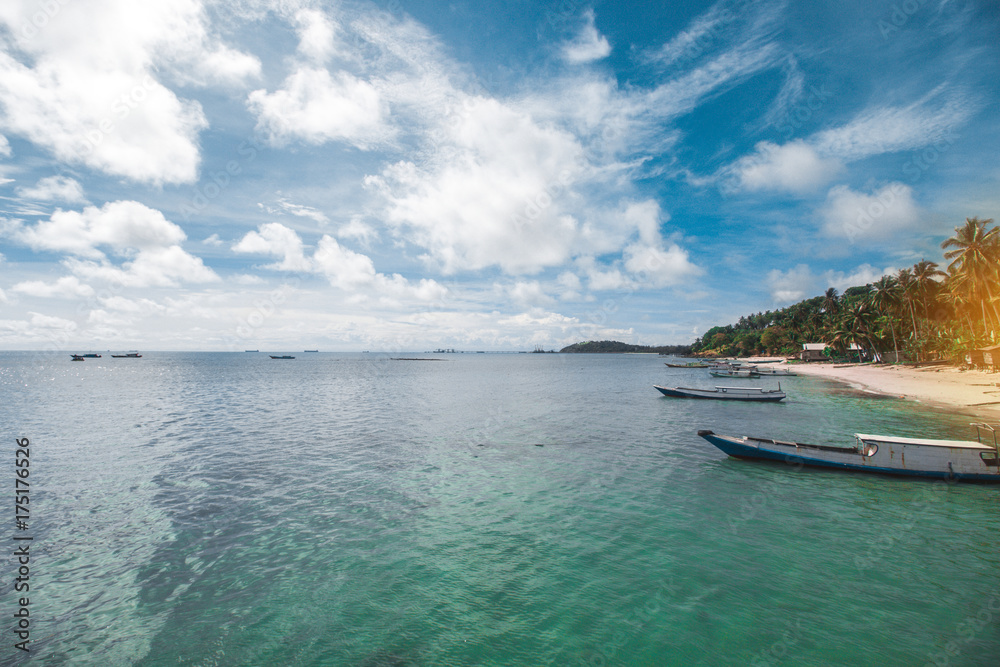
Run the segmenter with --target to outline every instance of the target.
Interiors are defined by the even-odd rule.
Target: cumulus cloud
[[[328,235],[322,236],[312,256],[306,257],[303,242],[295,231],[278,223],[266,223],[243,237],[233,248],[234,252],[258,254],[280,257],[282,261],[266,266],[273,270],[302,272],[322,275],[334,286],[347,292],[372,294],[391,299],[430,301],[441,299],[448,290],[434,280],[422,279],[415,283],[398,274],[387,275],[377,272],[370,257],[340,245],[336,239]]]
[[[897,270],[891,266],[880,270],[868,264],[863,264],[848,272],[829,270],[821,274],[824,284],[841,292],[851,287],[868,285],[875,282],[883,276],[896,274]]]
[[[555,128],[538,126],[531,117],[493,99],[470,98],[463,114],[450,125],[444,137],[450,149],[441,159],[419,165],[412,162],[400,162],[385,169],[381,175],[366,180],[384,196],[387,204],[386,221],[414,242],[428,250],[426,258],[447,273],[496,265],[511,273],[533,272],[565,262],[578,238],[579,222],[562,209],[560,199],[582,168],[582,147],[571,135]]]
[[[86,199],[81,185],[74,179],[64,176],[58,175],[41,179],[33,188],[19,188],[16,193],[23,198],[46,201],[59,201],[67,203],[85,203]]]
[[[325,69],[302,65],[284,81],[282,88],[272,93],[262,90],[253,91],[248,98],[248,106],[258,119],[258,129],[266,133],[273,145],[282,146],[296,139],[313,145],[331,141],[342,141],[362,149],[367,149],[385,140],[390,133],[385,121],[387,108],[378,91],[373,85],[347,72],[341,71],[332,74]]]
[[[825,203],[817,213],[823,222],[822,232],[829,237],[847,239],[850,244],[860,241],[881,241],[918,228],[923,222],[923,213],[914,200],[912,187],[902,183],[892,182],[870,193],[858,192],[845,185],[836,186],[829,191]]]
[[[843,171],[843,165],[836,159],[821,156],[814,148],[803,141],[797,140],[780,146],[769,142],[761,142],[757,144],[755,153],[740,159],[731,167],[736,186],[746,190],[773,190],[797,193],[807,193],[825,185]]]
[[[43,298],[86,298],[94,295],[94,288],[80,282],[76,276],[65,276],[52,283],[46,283],[42,281],[25,281],[12,286],[11,291]]]
[[[611,53],[611,46],[605,37],[599,33],[595,26],[595,16],[593,10],[587,10],[584,15],[585,25],[575,39],[562,45],[561,55],[564,60],[573,64],[587,63],[605,58]]]
[[[299,39],[298,52],[307,59],[319,64],[325,63],[330,57],[336,53],[336,43],[337,25],[321,11],[316,9],[300,9],[294,15],[294,22],[297,28]]]
[[[46,221],[19,230],[16,237],[34,249],[70,254],[83,259],[67,258],[64,262],[75,274],[84,278],[118,282],[130,286],[175,286],[185,282],[215,282],[219,277],[198,258],[189,254],[179,246],[187,238],[181,228],[164,217],[161,212],[134,201],[109,202],[100,208],[90,206],[79,212],[58,210]],[[129,258],[120,267],[113,265],[104,251]]]
[[[220,43],[207,29],[207,16],[199,0],[168,0],[147,5],[126,0],[98,0],[86,3],[59,3],[40,29],[32,21],[40,6],[32,0],[9,0],[0,11],[0,22],[6,29],[14,47],[0,54],[0,104],[5,114],[5,128],[49,150],[59,159],[137,181],[157,184],[195,181],[200,158],[197,134],[208,125],[199,103],[181,99],[155,78],[163,75],[187,84],[237,83],[259,72],[259,62]]]
[[[815,277],[808,266],[804,264],[800,264],[795,267],[786,271],[772,270],[768,273],[766,281],[771,293],[773,301],[778,304],[786,304],[800,301],[814,294]]]
[[[12,151],[8,139],[4,135],[0,135],[0,156],[7,157],[11,157]]]

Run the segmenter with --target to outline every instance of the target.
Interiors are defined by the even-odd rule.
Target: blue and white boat
[[[942,440],[863,434],[855,434],[855,445],[846,447],[809,444],[748,436],[738,437],[716,434],[709,430],[697,431],[699,435],[727,454],[736,458],[778,461],[797,466],[808,466],[916,477],[1000,482],[1000,445],[997,438],[1000,425],[972,423],[977,432],[976,440]]]

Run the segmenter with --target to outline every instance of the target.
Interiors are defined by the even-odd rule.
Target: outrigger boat
[[[708,364],[697,362],[689,362],[685,364],[675,364],[664,362],[666,366],[673,368],[707,368],[710,366]]]
[[[926,439],[862,434],[856,434],[854,447],[817,445],[746,436],[740,438],[717,434],[709,430],[700,430],[697,434],[727,454],[737,458],[779,461],[798,466],[804,465],[858,471],[917,477],[1000,482],[1000,445],[998,439],[999,424],[972,423],[977,439],[972,441]]]
[[[654,385],[657,390],[668,397],[710,399],[750,401],[779,401],[786,398],[786,394],[779,388],[775,390],[769,390],[759,387],[716,387],[712,390],[680,387],[673,388]]]

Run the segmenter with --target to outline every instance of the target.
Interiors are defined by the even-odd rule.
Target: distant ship
[[[140,358],[143,356],[137,352],[129,352],[125,354],[116,355],[112,354],[111,357],[114,358]]]
[[[287,355],[277,356],[273,355],[269,355],[271,359],[295,359],[295,357],[293,356]]]
[[[313,349],[315,350],[304,350],[305,353],[318,353],[318,349]]]
[[[84,358],[101,358],[102,355],[94,353],[86,353],[88,354],[78,355]]]
[[[260,351],[258,350],[245,350],[245,352],[250,353],[256,353]]]

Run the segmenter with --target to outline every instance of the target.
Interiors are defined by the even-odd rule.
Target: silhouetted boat
[[[295,359],[295,357],[294,356],[286,355],[277,356],[273,355],[269,355],[271,359]]]
[[[304,353],[318,353],[318,349],[313,349],[315,350],[304,350]]]
[[[1000,447],[997,437],[1000,424],[972,423],[977,433],[977,441],[940,440],[861,434],[855,434],[855,446],[842,447],[817,445],[746,436],[740,438],[716,434],[709,430],[700,430],[697,434],[727,454],[737,458],[779,461],[798,466],[804,465],[907,476],[1000,482]]]

